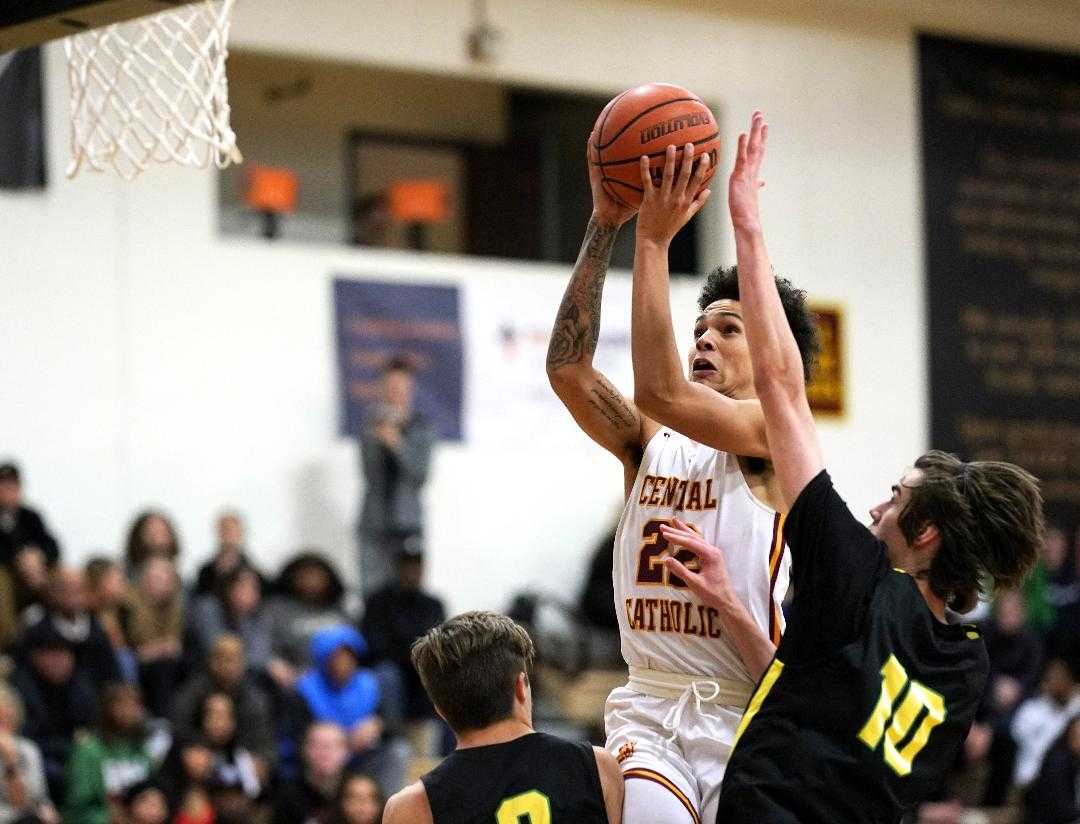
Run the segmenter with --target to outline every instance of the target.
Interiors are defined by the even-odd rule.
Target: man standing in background
[[[404,550],[419,547],[422,534],[422,511],[420,495],[427,478],[436,432],[430,424],[413,406],[415,380],[413,366],[404,357],[393,357],[384,367],[379,398],[361,429],[359,436],[362,474],[364,479],[364,496],[359,524],[361,590],[367,595],[381,588],[395,577],[395,561]]]

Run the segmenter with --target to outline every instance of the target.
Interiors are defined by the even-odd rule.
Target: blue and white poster
[[[436,428],[443,440],[459,441],[462,437],[463,350],[458,287],[338,278],[333,283],[340,387],[339,430],[343,437],[355,437],[372,405],[379,401],[381,371],[389,359],[405,357],[416,370],[415,406]]]

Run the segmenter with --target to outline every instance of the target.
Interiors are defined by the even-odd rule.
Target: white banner
[[[586,441],[548,383],[545,364],[549,337],[569,276],[569,266],[565,280],[547,275],[516,274],[503,280],[470,280],[462,285],[462,298],[466,367],[465,438],[473,445],[545,449]],[[630,353],[630,279],[623,275],[608,275],[603,297],[600,336],[594,362],[623,394],[632,395],[633,377]]]

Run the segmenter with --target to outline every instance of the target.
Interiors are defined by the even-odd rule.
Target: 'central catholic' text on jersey
[[[695,442],[665,427],[656,433],[645,448],[636,480],[625,507],[615,539],[613,578],[623,657],[629,666],[668,672],[752,682],[735,648],[721,628],[718,613],[695,596],[681,579],[669,574],[661,561],[670,553],[659,526],[678,517],[723,551],[735,592],[763,632],[778,644],[785,625],[780,605],[788,585],[790,561],[782,542],[782,516],[754,497],[745,480],[735,456]],[[688,553],[676,555],[686,563],[694,557]]]
[[[970,728],[986,683],[988,664],[984,643],[972,626],[938,622],[911,575],[890,568],[884,545],[853,517],[824,471],[809,482],[793,505],[785,527],[793,561],[794,598],[789,629],[744,714],[721,792],[717,820],[730,824],[837,822],[891,824],[938,786]]]

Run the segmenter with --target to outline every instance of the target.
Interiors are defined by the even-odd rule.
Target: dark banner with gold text
[[[1049,518],[1068,530],[1080,526],[1080,56],[924,36],[919,38],[925,225],[928,293],[932,444],[970,459],[1002,459],[1016,462],[1042,478]]]

